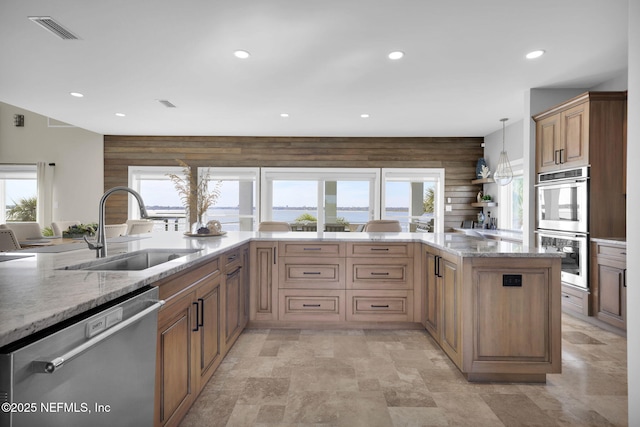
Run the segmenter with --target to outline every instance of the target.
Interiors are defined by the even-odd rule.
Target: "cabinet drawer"
[[[286,288],[327,289],[344,289],[345,285],[344,275],[345,267],[345,260],[336,258],[324,258],[294,257],[286,257],[280,259],[279,266],[279,288]]]
[[[562,304],[562,308],[564,311],[573,312],[587,316],[590,312],[589,295],[588,291],[579,290],[572,287],[566,286],[563,285],[561,289]]]
[[[601,244],[602,243],[596,243],[593,245],[595,248],[593,256],[594,255],[598,257],[604,257],[621,261],[626,261],[626,248],[622,246]]]
[[[240,248],[227,252],[223,255],[222,260],[225,266],[227,266],[235,262],[239,262],[241,259],[241,253]]]
[[[399,258],[397,259],[387,259],[383,261],[379,259],[347,259],[347,267],[349,274],[347,281],[347,289],[385,289],[389,290],[398,289],[413,289],[413,259],[409,258]]]
[[[347,294],[348,307],[346,315],[348,321],[413,321],[413,299],[412,292],[408,291],[349,291],[348,289]]]
[[[355,257],[388,257],[392,256],[407,257],[413,257],[413,244],[409,243],[347,243],[347,250],[348,256]]]
[[[281,289],[279,292],[279,320],[314,321],[345,321],[345,291],[331,290]]]
[[[279,242],[279,256],[283,257],[286,256],[302,256],[325,257],[339,257],[344,256],[344,243],[338,242],[309,242],[307,243]]]

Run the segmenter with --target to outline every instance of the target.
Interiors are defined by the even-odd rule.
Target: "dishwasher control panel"
[[[86,338],[90,338],[118,323],[122,321],[123,315],[123,307],[119,307],[112,310],[106,312],[98,318],[93,319],[86,324],[86,329],[85,334]]]

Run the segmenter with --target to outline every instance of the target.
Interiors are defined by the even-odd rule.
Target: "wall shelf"
[[[495,207],[498,205],[497,202],[475,202],[470,204],[472,205],[470,206],[477,207]]]
[[[493,183],[495,182],[493,178],[483,178],[479,179],[475,179],[470,182],[473,184],[482,184]]]

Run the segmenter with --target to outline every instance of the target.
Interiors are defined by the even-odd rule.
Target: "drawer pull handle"
[[[389,248],[371,248],[371,251],[389,251]]]
[[[235,260],[237,256],[237,254],[233,254],[235,255],[228,256],[227,259],[228,262]]]
[[[242,267],[240,266],[233,271],[234,272],[228,273],[226,274],[227,278],[230,278],[235,275],[240,271]]]
[[[303,272],[303,275],[321,275],[321,272]]]
[[[370,275],[373,276],[387,276],[391,273],[387,272],[371,272]]]
[[[319,304],[303,304],[303,307],[321,307],[321,305]]]
[[[310,248],[306,247],[302,249],[305,251],[320,251],[323,249],[319,247],[314,247]]]
[[[373,305],[372,303],[371,308],[389,308],[389,305],[388,304],[384,305]]]

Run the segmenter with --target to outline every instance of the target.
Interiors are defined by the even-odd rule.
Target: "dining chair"
[[[0,252],[10,251],[22,249],[14,233],[11,229],[7,228],[0,228]]]
[[[127,230],[128,227],[126,223],[121,223],[123,224],[105,224],[105,238],[112,238],[122,236],[126,234]]]
[[[154,224],[153,220],[141,219],[128,219],[126,222],[127,226],[126,235],[131,235],[148,233],[152,232]]]
[[[402,229],[398,220],[371,220],[366,223],[363,232],[401,232]]]
[[[35,222],[11,222],[3,225],[12,230],[16,238],[19,242],[22,241],[32,240],[43,239],[42,231],[39,224]]]
[[[57,237],[61,237],[63,236],[63,232],[67,231],[71,226],[81,224],[81,222],[79,221],[53,221],[52,224],[53,235]]]
[[[291,231],[291,226],[287,222],[269,221],[263,221],[265,222],[260,222],[258,227],[258,231]]]

